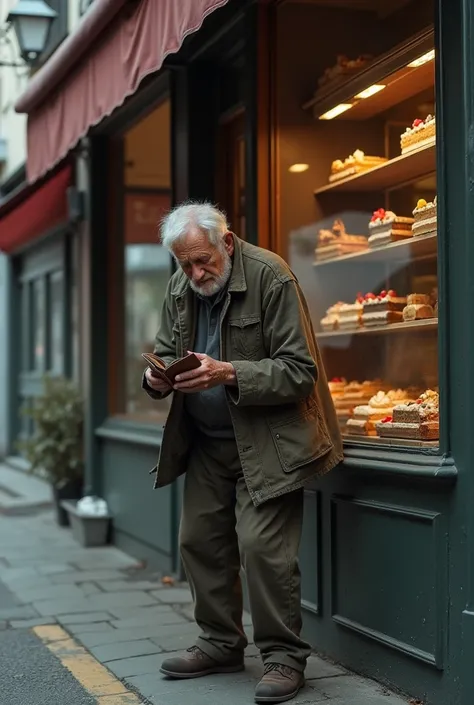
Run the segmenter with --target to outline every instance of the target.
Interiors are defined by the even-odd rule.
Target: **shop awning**
[[[96,125],[135,92],[143,78],[159,69],[167,55],[177,52],[186,36],[199,29],[207,15],[226,4],[229,0],[95,0],[76,31],[65,41],[46,64],[33,78],[28,88],[15,105],[17,112],[28,113],[28,152],[27,173],[30,183],[42,176],[65,156],[87,132],[91,126]]]
[[[71,165],[62,168],[41,185],[32,187],[28,186],[0,206],[0,251],[7,253],[12,253],[68,221],[68,212],[67,189],[71,185],[72,172]]]

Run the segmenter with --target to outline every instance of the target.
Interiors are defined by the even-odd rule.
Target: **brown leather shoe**
[[[276,663],[268,663],[265,667],[263,676],[256,688],[255,695],[255,703],[280,703],[294,698],[305,684],[304,674],[284,665]]]
[[[159,671],[169,677],[177,679],[198,678],[206,675],[218,673],[232,673],[244,670],[244,659],[243,654],[239,654],[231,658],[224,661],[217,661],[208,656],[198,646],[191,646],[181,657],[174,657],[164,660]]]

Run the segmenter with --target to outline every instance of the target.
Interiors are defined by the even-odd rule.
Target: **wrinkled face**
[[[185,238],[175,244],[173,248],[173,253],[178,263],[190,281],[191,288],[202,296],[212,296],[220,291],[228,282],[232,268],[232,262],[231,258],[234,250],[234,244],[232,234],[227,232],[222,241],[222,245],[216,246],[211,244],[206,233],[196,229],[191,229]]]

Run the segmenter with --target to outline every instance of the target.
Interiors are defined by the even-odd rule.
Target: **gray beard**
[[[224,268],[222,274],[212,281],[208,282],[206,286],[202,287],[197,285],[190,279],[190,285],[193,291],[201,296],[209,297],[213,296],[222,290],[227,284],[230,278],[232,270],[232,259],[225,251],[224,256]]]

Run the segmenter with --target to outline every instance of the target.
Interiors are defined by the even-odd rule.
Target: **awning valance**
[[[68,208],[67,189],[71,185],[72,173],[71,165],[67,165],[61,169],[38,187],[26,187],[14,197],[0,207],[0,251],[11,254],[57,227],[68,222]]]
[[[206,15],[226,4],[228,0],[95,0],[76,32],[69,37],[35,76],[15,107],[18,112],[28,113],[28,148],[27,175],[30,182],[42,176],[65,156],[87,132],[91,126],[96,125],[136,91],[141,81],[148,75],[160,69],[167,55],[177,52],[186,36],[199,29]]]

